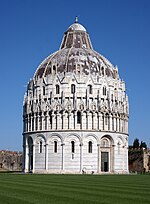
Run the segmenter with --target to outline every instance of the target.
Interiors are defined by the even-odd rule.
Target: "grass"
[[[150,204],[150,175],[44,175],[14,174],[0,173],[0,204],[39,204],[94,204],[98,203],[99,204]]]

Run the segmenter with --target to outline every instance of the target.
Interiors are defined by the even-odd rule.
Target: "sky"
[[[52,1],[48,0],[0,0],[0,73],[1,77],[0,84],[1,89],[0,92],[0,150],[4,149],[22,151],[22,112],[23,100],[27,83],[33,76],[39,64],[50,54],[59,49],[62,38],[64,33],[70,25],[74,23],[75,16],[79,16],[79,21],[87,30],[90,36],[94,50],[105,56],[112,64],[118,66],[120,78],[126,82],[126,87],[129,100],[130,111],[129,118],[129,144],[132,144],[134,139],[137,138],[141,141],[145,141],[150,148],[150,0],[77,0],[73,1],[69,0],[56,0]]]

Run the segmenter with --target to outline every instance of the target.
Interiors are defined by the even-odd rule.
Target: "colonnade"
[[[58,112],[54,111],[48,112],[38,112],[33,114],[29,114],[25,117],[24,118],[24,132],[28,132],[44,130],[44,131],[55,130],[67,130],[71,129],[82,130],[91,130],[110,131],[128,133],[128,119],[126,115],[124,113],[123,115],[113,114],[100,112],[84,111],[64,111]],[[79,115],[76,113],[80,113]]]

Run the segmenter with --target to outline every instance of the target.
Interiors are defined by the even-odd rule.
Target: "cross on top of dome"
[[[75,23],[78,23],[78,16],[76,16],[75,21]]]

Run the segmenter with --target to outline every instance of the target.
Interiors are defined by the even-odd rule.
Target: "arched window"
[[[75,153],[75,142],[73,141],[71,141],[71,152],[74,153]]]
[[[101,70],[102,76],[104,76],[104,67],[102,67]]]
[[[53,74],[56,74],[56,66],[54,64],[53,69]]]
[[[113,94],[111,94],[111,100],[113,100]]]
[[[31,131],[31,116],[29,116],[29,130],[27,131]]]
[[[42,153],[42,141],[40,141],[39,148],[39,153]]]
[[[56,94],[59,94],[60,92],[60,90],[59,85],[56,85]]]
[[[75,85],[73,84],[71,84],[71,93],[74,94],[75,92]]]
[[[42,130],[42,113],[40,113],[39,124],[39,129]]]
[[[89,141],[88,146],[88,153],[92,153],[92,143],[93,142]]]
[[[118,119],[117,121],[117,115],[115,119],[116,121],[115,120],[116,126],[116,131],[118,131],[118,121],[117,123]]]
[[[54,141],[54,152],[57,153],[57,141]]]
[[[109,147],[109,141],[108,140],[104,138],[101,142],[101,146],[104,147]]]
[[[80,124],[81,124],[81,112],[78,111],[77,114],[77,123]]]
[[[88,85],[88,93],[91,94],[92,94],[92,85]]]
[[[45,87],[43,85],[43,95],[45,95]]]
[[[103,95],[107,96],[106,95],[106,87],[104,85],[103,90]]]
[[[109,115],[107,113],[105,116],[105,125],[108,125],[109,117]]]
[[[34,117],[32,115],[32,131],[34,131]]]
[[[115,87],[114,92],[115,100],[117,100],[117,89]]]
[[[52,112],[49,112],[49,117],[50,127],[52,127]]]
[[[114,132],[114,117],[112,115],[112,129]]]

